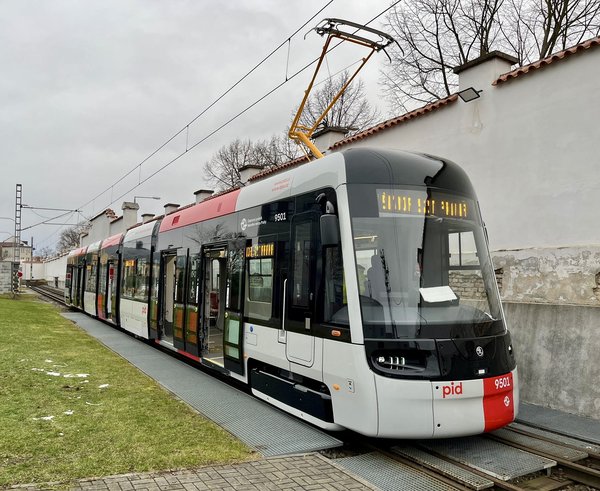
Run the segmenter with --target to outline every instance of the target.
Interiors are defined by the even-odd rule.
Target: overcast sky
[[[0,217],[14,217],[15,183],[23,184],[23,203],[34,207],[77,209],[132,169],[203,110],[263,58],[327,4],[328,0],[305,0],[298,2],[279,0],[188,0],[125,0],[53,1],[0,0],[0,99]],[[388,0],[335,0],[291,41],[290,46],[281,50],[193,125],[116,187],[82,209],[83,216],[91,217],[110,205],[120,216],[122,200],[133,201],[135,195],[161,197],[160,201],[140,200],[141,212],[161,213],[165,202],[192,203],[194,191],[206,187],[202,165],[220,147],[237,138],[264,139],[285,130],[311,76],[312,69],[301,74],[245,114],[125,197],[115,199],[180,153],[204,137],[280,83],[319,55],[324,41],[314,32],[302,37],[324,17],[337,17],[365,24],[391,4]],[[328,57],[328,73],[335,73],[364,56],[365,51],[349,44]],[[35,248],[54,247],[62,227],[38,226],[23,231],[22,238],[29,241],[33,235]],[[380,53],[365,67],[363,76],[371,101],[378,104],[378,71],[387,58]],[[23,229],[59,213],[38,210],[23,210],[22,225]],[[14,229],[13,222],[0,218],[0,240],[5,240]],[[72,224],[78,219],[76,214],[66,216]]]

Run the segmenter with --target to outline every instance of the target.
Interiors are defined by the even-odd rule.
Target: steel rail
[[[416,462],[372,444],[367,443],[365,447],[377,452],[391,459],[418,471],[451,486],[452,486],[461,491],[470,491],[470,489],[455,479],[442,473],[438,470]],[[513,491],[522,491],[519,489],[517,490],[510,490]]]
[[[585,485],[600,489],[600,471],[586,466],[569,461],[546,452],[531,448],[527,446],[506,440],[498,436],[489,434],[485,436],[488,438],[509,446],[516,448],[556,461],[558,465],[563,468],[566,477],[570,479]]]
[[[60,294],[58,290],[53,287],[36,285],[29,285],[28,288],[35,292],[56,302],[64,306],[68,306],[67,305],[64,298],[64,293]]]

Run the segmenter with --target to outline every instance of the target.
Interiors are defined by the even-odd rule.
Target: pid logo
[[[442,398],[444,399],[448,396],[459,396],[463,394],[463,386],[462,382],[459,383],[455,385],[452,381],[451,384],[442,386]]]

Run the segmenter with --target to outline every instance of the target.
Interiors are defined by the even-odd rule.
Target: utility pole
[[[21,223],[22,201],[22,184],[16,184],[15,214],[15,229],[13,249],[14,253],[13,258],[13,279],[12,283],[13,287],[13,295],[17,294],[19,287],[19,274],[20,256],[21,234]]]
[[[30,263],[30,279],[29,277],[30,282],[33,281],[33,250],[34,252],[33,241],[34,239],[32,235],[30,246],[31,246]]]

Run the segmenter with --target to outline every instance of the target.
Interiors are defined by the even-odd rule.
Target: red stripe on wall
[[[514,404],[513,389],[514,389],[512,372],[505,375],[484,379],[484,391],[483,406],[485,422],[485,433],[502,427],[508,424],[514,420]]]
[[[172,213],[164,217],[160,226],[159,232],[163,232],[199,222],[231,213],[235,211],[236,204],[240,189],[237,189],[218,197],[207,200],[195,205],[177,212]]]

